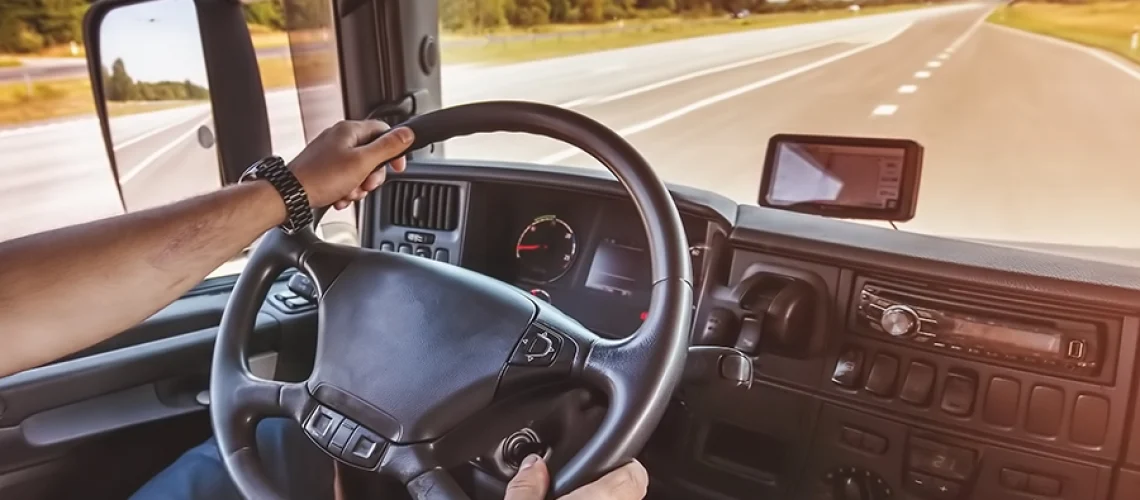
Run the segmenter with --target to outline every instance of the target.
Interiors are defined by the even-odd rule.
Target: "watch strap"
[[[242,176],[239,182],[258,179],[263,179],[269,182],[277,191],[282,198],[287,210],[286,220],[279,227],[288,234],[292,234],[301,229],[310,226],[313,222],[313,214],[306,192],[297,178],[287,167],[283,159],[277,156],[269,156],[251,165]]]

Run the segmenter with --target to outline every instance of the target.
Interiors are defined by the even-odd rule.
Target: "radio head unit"
[[[1096,323],[1053,318],[1032,317],[969,306],[942,299],[899,290],[872,283],[864,283],[858,293],[854,319],[856,329],[866,333],[888,337],[927,348],[949,351],[960,356],[977,358],[1054,374],[1096,377],[1102,366],[1102,330]]]

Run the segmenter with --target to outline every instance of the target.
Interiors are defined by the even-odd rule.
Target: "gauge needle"
[[[526,251],[539,250],[545,247],[542,245],[535,244],[533,245],[519,245],[516,247],[517,251]]]

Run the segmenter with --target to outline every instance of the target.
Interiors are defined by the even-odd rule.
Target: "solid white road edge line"
[[[911,27],[912,23],[907,23],[899,29],[881,39],[813,62],[767,78],[706,98],[652,119],[617,130],[619,135],[626,137],[655,127],[707,107],[827,65],[889,42],[897,37]],[[569,148],[537,159],[534,163],[549,164],[563,161],[582,152],[576,148]]]
[[[1064,47],[1085,53],[1110,65],[1123,72],[1134,79],[1140,80],[1140,72],[1119,60],[1112,55],[1102,50],[1077,44],[1072,42],[1039,34],[1015,29],[1000,25],[991,24],[990,26],[999,30],[1031,39]]]
[[[160,157],[165,154],[184,141],[197,133],[198,128],[209,123],[213,116],[208,116],[194,125],[185,133],[152,153],[141,161],[130,171],[120,177],[120,184],[126,183],[151,166]]]
[[[179,126],[184,125],[189,122],[202,119],[201,113],[195,113],[186,119],[155,128],[151,130],[138,135],[115,145],[113,149],[117,152],[122,149]],[[209,113],[209,108],[208,106],[199,111]]]
[[[597,101],[597,96],[588,96],[582,98],[576,99],[559,104],[557,106],[566,108],[570,108],[587,104]]]
[[[965,43],[980,27],[996,8],[997,4],[995,5],[985,10],[985,11],[971,26],[949,45],[945,52],[953,53]]]

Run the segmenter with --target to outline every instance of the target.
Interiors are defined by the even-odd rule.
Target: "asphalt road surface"
[[[450,66],[443,72],[445,105],[489,99],[526,99],[567,106],[600,120],[630,140],[667,181],[713,190],[742,202],[754,202],[768,137],[781,132],[902,137],[918,140],[927,151],[917,218],[901,229],[963,238],[1040,243],[1068,251],[1106,247],[1116,251],[1095,250],[1101,255],[1130,259],[1140,247],[1140,232],[1132,230],[1133,213],[1140,212],[1140,199],[1134,195],[1140,172],[1134,165],[1140,151],[1133,127],[1140,110],[1140,70],[1094,51],[981,23],[993,4],[968,4],[685,40],[549,60],[498,66]],[[93,119],[0,132],[0,239],[108,215],[122,210]],[[114,119],[113,129],[125,203],[132,210],[195,194],[218,185],[214,152],[197,144],[197,127],[209,123],[208,107],[203,106]],[[512,134],[492,134],[451,141],[445,146],[449,157],[525,161],[591,166],[597,163],[555,141]],[[268,98],[275,147],[288,157],[304,145],[296,92],[275,92]],[[335,102],[338,96],[328,89],[309,89],[309,95]]]

